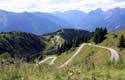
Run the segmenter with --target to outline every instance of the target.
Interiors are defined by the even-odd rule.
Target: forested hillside
[[[16,58],[20,60],[29,61],[34,61],[35,57],[37,59],[41,58],[40,59],[46,55],[61,54],[61,53],[66,51],[73,47],[75,47],[79,45],[80,43],[85,42],[90,39],[91,35],[91,33],[87,31],[74,29],[60,29],[62,30],[58,30],[57,32],[46,34],[40,36],[39,34],[39,36],[31,33],[21,32],[1,32],[0,35],[0,54],[3,54],[7,52],[11,55],[12,58]]]
[[[45,46],[43,42],[40,38],[39,36],[29,33],[21,32],[3,32],[1,33],[0,34],[0,54],[2,54],[6,52],[7,52],[12,55],[10,56],[14,58],[24,59],[28,60],[29,58],[29,60],[35,57],[37,57],[42,54],[40,53],[44,48]]]

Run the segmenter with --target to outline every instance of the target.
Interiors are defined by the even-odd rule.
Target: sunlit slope
[[[72,64],[78,64],[85,63],[88,62],[86,63],[90,62],[88,63],[102,64],[106,63],[109,59],[110,61],[110,52],[108,50],[100,48],[90,46],[87,46],[83,47],[79,54],[75,57],[71,63]]]
[[[112,48],[118,51],[120,56],[120,59],[125,62],[125,49],[123,48],[119,48],[118,46],[119,40],[122,34],[125,38],[125,30],[121,30],[119,31],[108,33],[108,35],[106,35],[106,39],[99,45],[107,46]]]
[[[110,53],[111,54],[108,50],[100,48],[89,46],[84,46],[74,59],[68,64],[71,65],[75,65],[87,62],[88,63],[103,64],[104,64],[108,61],[110,60],[110,55],[111,57]],[[57,60],[54,62],[57,64],[62,64],[66,62],[67,60],[71,58],[76,51],[78,49],[74,50],[70,50],[64,53],[57,57]]]
[[[77,64],[86,63],[86,62],[98,64],[104,64],[108,62],[106,61],[109,61],[111,57],[111,54],[109,50],[102,48],[97,47],[90,45],[89,46],[85,46],[81,49],[79,53],[69,64],[69,65],[73,65]],[[110,47],[116,50],[121,55],[123,55],[122,57],[124,58],[123,52],[124,54],[125,50],[123,49],[121,49],[117,47],[119,40],[120,36],[123,35],[125,36],[125,30],[120,30],[122,31],[119,31],[108,33],[108,35],[106,35],[106,39],[100,44],[99,45]],[[74,53],[78,50],[78,46],[77,48],[73,48],[61,54],[62,55],[57,56],[57,59],[55,60],[55,64],[59,66],[60,65],[64,63],[74,55]],[[120,57],[121,59],[121,56]]]
[[[121,36],[122,35],[124,35],[125,37],[125,30],[121,30],[119,31],[108,33],[108,35],[106,35],[106,39],[100,44],[102,45],[112,47],[117,48],[119,39]]]
[[[75,52],[76,52],[78,48],[71,48],[71,49],[65,52],[58,56],[55,62],[55,64],[60,65],[64,63],[73,56]]]

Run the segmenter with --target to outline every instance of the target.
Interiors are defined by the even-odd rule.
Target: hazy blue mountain
[[[104,25],[108,27],[109,25],[109,29],[112,30],[119,30],[124,28],[125,30],[125,23],[124,25],[125,21],[125,8],[116,8],[111,10],[110,10],[106,12],[105,13],[105,21]]]
[[[109,31],[112,31],[121,29],[125,28],[125,9],[123,8],[116,8],[106,11],[102,11],[100,8],[95,10],[88,12],[90,13],[85,13],[81,11],[77,10],[71,10],[63,12],[46,13],[34,12],[29,12],[19,13],[9,12],[2,10],[0,10],[0,31],[17,31],[30,32],[38,34],[48,33],[49,32],[53,32],[61,28],[78,28],[92,31],[93,30],[97,27],[107,27]]]
[[[89,20],[89,16],[85,13],[81,11],[76,10],[72,10],[70,11],[65,11],[64,13],[60,13],[58,12],[54,13],[54,15],[63,19],[69,22],[70,24],[71,22],[73,26],[72,27],[76,28],[80,28],[87,29],[86,23],[87,25],[88,22],[87,21]],[[86,22],[82,22],[86,20],[83,19],[87,19]]]
[[[90,13],[85,13],[81,11],[74,10],[68,11],[66,11],[62,13],[54,13],[55,15],[62,18],[66,20],[70,23],[74,23],[73,24],[76,28],[80,28],[89,30],[93,30],[97,27],[107,27],[109,31],[112,31],[121,29],[125,28],[125,23],[124,25],[125,21],[125,9],[123,8],[116,8],[106,11],[102,11],[99,7],[98,9],[88,12]]]
[[[27,13],[29,12],[21,13],[15,13],[3,11],[1,9],[0,14],[0,31],[19,31],[32,32],[38,34],[46,33],[48,32],[52,32],[57,30],[61,28],[61,26],[65,26],[65,27],[69,26],[69,23],[68,23],[64,20],[57,17],[49,13]]]

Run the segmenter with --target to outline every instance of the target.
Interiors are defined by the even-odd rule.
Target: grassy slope
[[[75,57],[71,63],[72,64],[78,64],[84,62],[90,58],[92,59],[88,61],[92,62],[92,61],[96,64],[103,64],[107,62],[110,58],[110,52],[109,51],[105,49],[97,48],[90,46],[86,46],[84,47],[83,47],[79,54]],[[74,56],[72,55],[76,52],[77,48],[74,52],[72,49],[68,51],[59,56],[58,57],[56,61],[54,62],[59,65],[64,63],[66,61],[72,56]]]
[[[79,54],[75,57],[75,60],[74,58],[71,64],[76,64],[84,62],[84,61],[89,59],[90,58],[91,58],[90,62],[92,62],[92,61],[96,64],[103,64],[107,62],[110,58],[110,52],[109,51],[105,49],[97,48],[89,46],[84,46],[86,47],[83,47]],[[73,55],[76,51],[78,49],[72,49],[74,48],[70,49],[70,50],[63,53],[59,56],[57,58],[55,62],[56,65],[60,65],[67,61],[72,55],[73,57]]]
[[[90,68],[86,65],[82,65],[82,64],[79,66],[71,67],[67,67],[63,69],[58,69],[54,67],[56,66],[49,66],[45,64],[37,66],[33,64],[17,64],[19,63],[12,65],[7,66],[9,65],[1,65],[0,68],[0,80],[93,80],[93,78],[97,78],[94,80],[125,80],[125,76],[124,78],[125,72],[122,70],[118,69],[108,66],[95,66],[95,68]]]
[[[119,30],[121,31],[112,32],[107,35],[105,40],[100,44],[103,45],[116,48],[119,40],[120,36],[123,35],[125,36],[125,30]]]
[[[90,46],[87,46],[83,47],[79,54],[74,58],[76,59],[73,59],[72,64],[76,64],[86,62],[84,61],[92,62],[96,64],[103,64],[108,60],[110,59],[110,52],[109,51],[105,49],[97,48]]]
[[[119,65],[111,64],[113,65],[99,65],[101,66],[96,65],[87,64],[86,65],[82,64],[74,66],[66,67],[65,68],[60,70],[55,68],[55,66],[41,65],[37,66],[33,64],[15,64],[13,65],[0,65],[0,80],[35,80],[94,80],[94,78],[96,78],[95,80],[125,80],[125,67],[123,67]],[[97,48],[89,46],[85,46],[81,51],[79,55],[72,61],[72,64],[76,64],[80,63],[85,60],[86,60],[86,55],[87,57],[94,54],[94,60],[91,60],[95,62],[93,63],[100,64],[105,63],[109,57],[109,51],[108,51],[104,49]],[[119,54],[125,55],[122,53],[125,53],[124,49],[121,49],[117,48],[117,43],[118,39],[121,34],[125,35],[125,30],[121,30],[123,31],[109,33],[106,40],[99,45],[101,45],[108,46],[113,48],[119,51],[121,53]],[[74,51],[71,50],[71,51],[66,52],[58,57],[56,62],[61,63],[65,62],[68,58],[72,56]],[[89,67],[88,65],[89,65],[91,66]],[[69,74],[72,73],[72,75]],[[117,34],[117,38],[116,36]]]
[[[0,55],[0,62],[3,61],[12,59],[10,54],[7,52],[6,52]]]
[[[80,64],[81,66],[81,63],[87,60],[88,60],[89,56],[91,59],[89,61],[90,63],[94,62],[96,64],[105,64],[109,61],[110,57],[110,53],[109,51],[105,49],[97,48],[90,46],[86,46],[81,50],[80,54],[78,54],[72,62],[71,64]],[[124,71],[125,69],[123,68],[124,66],[117,64],[119,65],[115,64],[112,64],[112,66],[106,65],[100,65],[102,66],[94,65],[97,66],[95,72],[97,76],[96,75],[96,79],[98,75],[99,76],[103,76],[98,79],[103,79],[101,78],[108,76],[106,77],[110,77],[113,80],[124,80],[125,78],[123,75],[125,75]],[[120,36],[123,35],[125,36],[125,30],[120,30],[122,31],[113,32],[109,33],[106,37],[107,37],[106,40],[105,40],[100,44],[99,45],[111,47],[114,49],[115,49],[119,52],[122,57],[122,59],[125,59],[124,55],[125,56],[124,52],[125,54],[125,50],[123,49],[119,49],[117,46]],[[67,60],[67,56],[70,57],[68,56],[72,56],[70,52],[70,54],[66,53],[63,54],[59,57],[58,57],[57,61],[62,63],[63,62],[66,60]],[[92,72],[91,70],[85,73],[87,77],[88,74],[89,75],[88,78],[90,78]],[[80,69],[80,67],[78,66],[76,66],[76,69]],[[74,70],[73,68],[72,70]]]
[[[125,37],[125,30],[122,30],[118,31],[109,33],[106,37],[108,37],[99,45],[103,45],[106,46],[111,47],[119,52],[120,56],[120,57],[125,63],[125,49],[121,49],[117,47],[118,45],[119,39],[121,35],[124,35]]]
[[[70,50],[65,52],[58,56],[55,62],[57,65],[60,65],[67,61],[71,56],[74,56],[72,55],[76,52],[77,48],[75,49],[74,48],[70,49]]]

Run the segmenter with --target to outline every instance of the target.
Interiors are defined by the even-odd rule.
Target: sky
[[[61,11],[74,10],[80,10],[86,12],[90,12],[88,11],[94,10],[98,8],[102,8],[102,10],[106,10],[118,7],[125,8],[125,0],[0,0],[0,9],[7,10],[7,11],[20,12],[26,12],[24,11],[31,12],[50,12],[59,11],[63,12]]]

